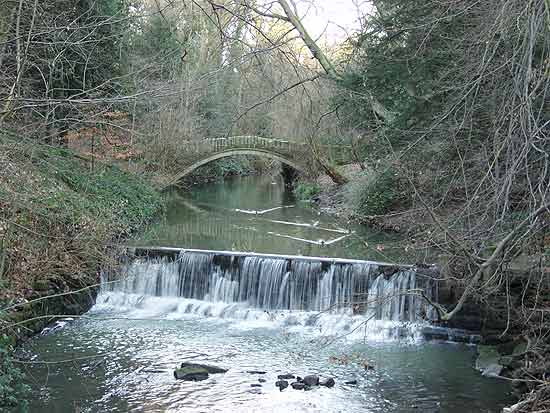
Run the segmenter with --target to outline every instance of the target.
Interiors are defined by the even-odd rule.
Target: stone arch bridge
[[[172,175],[165,178],[161,184],[162,189],[174,185],[183,178],[202,166],[222,158],[241,155],[252,155],[274,159],[301,173],[308,174],[314,172],[317,167],[309,145],[304,142],[295,142],[286,140],[265,138],[254,136],[236,136],[228,138],[219,138],[185,142],[182,151],[183,155],[179,160],[179,170]],[[335,145],[321,145],[320,148],[327,158],[332,161],[341,161],[350,155],[350,147]]]

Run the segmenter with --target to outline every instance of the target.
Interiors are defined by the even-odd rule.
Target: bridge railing
[[[280,139],[263,138],[256,136],[234,136],[236,137],[224,138],[212,138],[188,142],[187,144],[190,152],[195,153],[209,153],[218,152],[233,148],[262,148],[284,153],[292,153],[296,150],[303,150],[307,149],[307,145],[304,143],[298,143]]]

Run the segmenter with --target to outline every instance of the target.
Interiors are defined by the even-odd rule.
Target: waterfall
[[[229,307],[236,308],[258,309],[266,312],[284,310],[310,312],[346,313],[352,315],[361,315],[370,319],[406,322],[416,322],[430,319],[432,312],[429,305],[417,294],[410,294],[411,290],[422,290],[427,297],[437,300],[434,281],[417,275],[413,269],[405,269],[388,276],[382,271],[385,267],[377,263],[357,261],[353,262],[307,259],[300,257],[268,256],[207,252],[183,251],[172,256],[135,258],[122,269],[122,273],[105,275],[98,302],[109,293],[117,293],[142,297],[160,297],[177,299],[186,298],[208,303],[223,303],[225,313]]]

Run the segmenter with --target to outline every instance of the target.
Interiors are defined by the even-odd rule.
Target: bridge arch
[[[253,149],[228,149],[210,155],[196,161],[171,178],[169,183],[166,186],[174,185],[186,176],[190,174],[200,167],[217,160],[228,157],[240,155],[250,155],[273,159],[287,165],[301,173],[307,173],[307,167],[299,164],[291,160],[286,157],[266,149],[257,148]]]

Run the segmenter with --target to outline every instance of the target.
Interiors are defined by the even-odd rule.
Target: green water
[[[321,214],[309,204],[295,200],[291,192],[285,188],[281,179],[275,179],[268,176],[253,176],[237,178],[196,188],[189,193],[175,191],[168,193],[168,208],[166,214],[147,231],[131,242],[135,245],[150,246],[167,246],[219,250],[248,251],[263,253],[321,256],[378,260],[402,260],[402,246],[394,247],[395,237]]]

